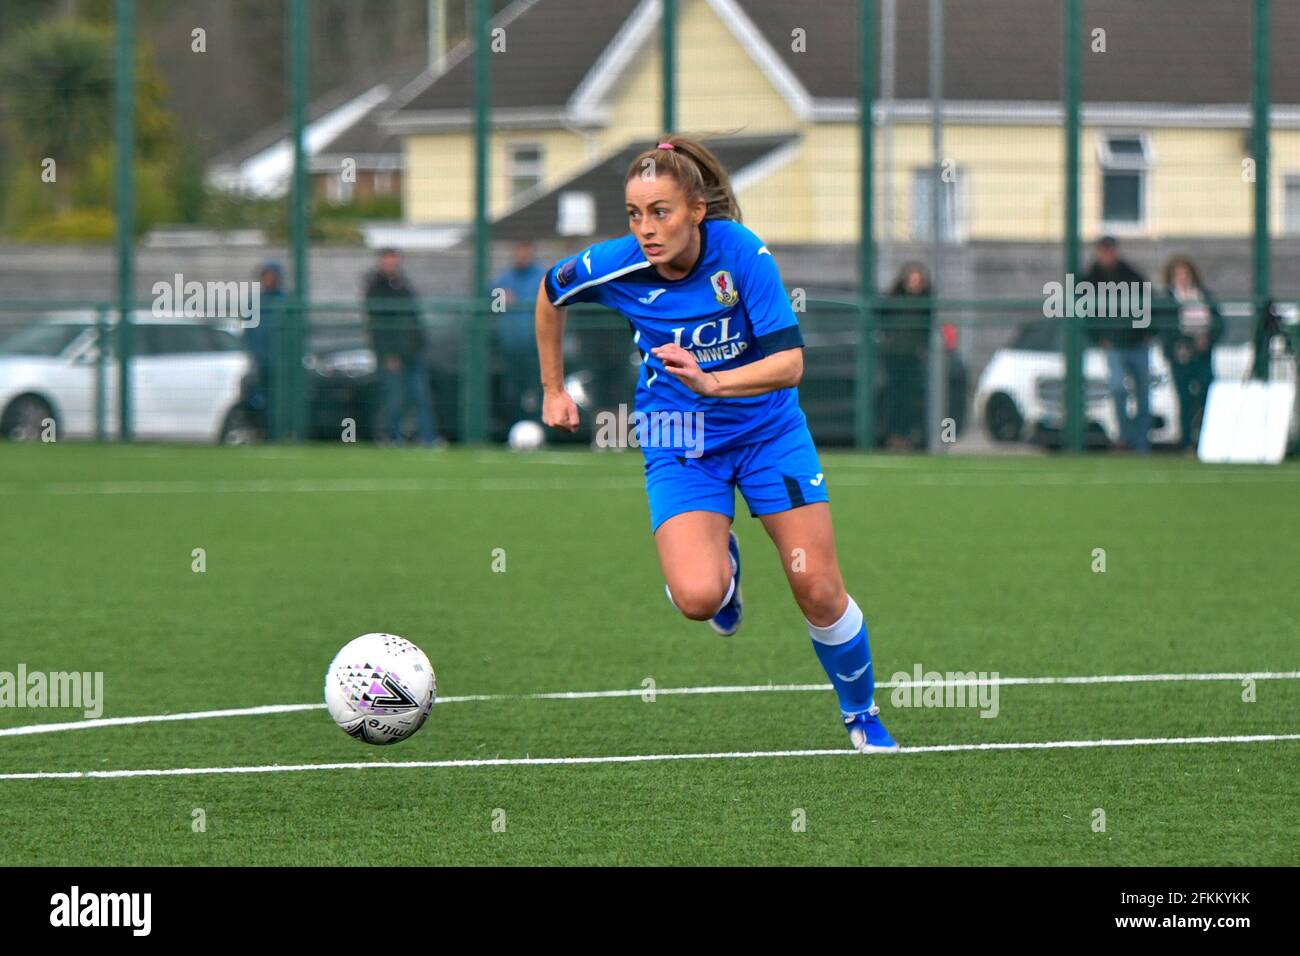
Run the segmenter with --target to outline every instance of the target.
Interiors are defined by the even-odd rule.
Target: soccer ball
[[[324,688],[326,705],[336,724],[350,736],[367,743],[380,745],[394,743],[410,737],[424,724],[436,698],[436,676],[428,658],[420,648],[402,637],[385,633],[369,633],[353,639],[338,652],[327,671]]]
[[[529,420],[522,420],[517,422],[511,427],[508,437],[508,446],[515,451],[532,451],[541,448],[545,443],[545,433],[543,428],[539,423]]]

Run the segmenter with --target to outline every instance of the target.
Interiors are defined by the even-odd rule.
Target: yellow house
[[[1249,152],[1250,28],[1237,6],[1212,0],[1087,0],[1084,5],[1081,215],[1085,237],[1108,233],[1134,237],[1247,236],[1252,228],[1253,162]],[[859,141],[857,0],[680,0],[677,42],[677,127],[727,151],[746,221],[770,242],[844,243],[858,240]],[[490,208],[499,236],[525,228],[537,237],[614,235],[623,229],[618,159],[636,154],[660,133],[660,0],[517,0],[493,21]],[[938,147],[942,231],[951,240],[1056,241],[1063,231],[1064,158],[1061,93],[1061,4],[1048,0],[949,0],[945,7],[941,143]],[[936,177],[928,84],[927,3],[897,0],[896,23],[882,31],[882,60],[894,66],[881,80],[875,114],[877,237],[903,241],[928,239]],[[381,127],[403,139],[405,218],[412,225],[465,225],[473,209],[472,48],[464,43],[399,94]],[[1300,71],[1274,68],[1270,192],[1274,234],[1300,233]],[[1300,4],[1274,4],[1274,33],[1300,39]],[[1274,57],[1290,57],[1279,42]]]

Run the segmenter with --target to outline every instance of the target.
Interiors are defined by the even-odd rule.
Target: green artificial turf
[[[825,683],[769,540],[737,499],[745,569],[746,624],[729,640],[676,615],[665,600],[648,524],[639,454],[451,452],[343,447],[229,449],[149,446],[0,446],[1,670],[104,672],[104,718],[320,702],[323,672],[340,645],[366,631],[402,633],[427,651],[443,698],[420,733],[395,747],[367,747],[335,729],[324,709],[0,736],[0,774],[387,762],[841,750],[848,746],[829,690],[637,695],[644,689]],[[374,864],[378,844],[394,863],[1203,864],[1300,864],[1300,741],[1051,749],[739,757],[591,764],[352,769],[128,778],[0,779],[0,864]],[[1300,466],[1227,468],[1172,458],[928,458],[823,454],[845,582],[869,618],[878,683],[915,669],[1020,677],[1285,672],[1300,670],[1300,601],[1291,579],[1300,563]],[[892,688],[877,691],[884,719],[903,746],[1300,733],[1300,680],[1257,680],[1249,703],[1241,680],[1229,679],[1000,686],[996,718],[972,708],[899,708]],[[79,710],[0,707],[0,729],[81,719]],[[536,693],[625,690],[638,696],[532,699]],[[206,571],[192,571],[195,549],[204,549]]]

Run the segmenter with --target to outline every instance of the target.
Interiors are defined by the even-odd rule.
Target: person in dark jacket
[[[931,287],[926,270],[918,263],[907,263],[902,267],[888,293],[889,300],[880,311],[879,352],[886,378],[881,410],[885,428],[885,443],[888,448],[909,449],[923,445],[925,440],[926,365],[932,319]]]
[[[1149,327],[1140,327],[1135,321],[1136,315],[1124,316],[1099,316],[1090,322],[1090,333],[1094,343],[1104,350],[1108,364],[1109,385],[1120,430],[1119,447],[1145,454],[1150,450],[1150,353],[1151,331]],[[1081,281],[1092,284],[1099,305],[1108,298],[1096,290],[1104,284],[1118,283],[1131,284],[1130,289],[1143,289],[1146,278],[1121,257],[1114,237],[1105,236],[1097,243],[1095,260]],[[1128,393],[1126,381],[1131,376],[1135,393],[1136,415],[1128,416]]]
[[[384,405],[389,439],[396,444],[403,441],[402,420],[408,401],[414,405],[420,443],[432,447],[437,439],[432,400],[427,340],[420,320],[416,294],[401,267],[400,254],[394,249],[381,250],[378,267],[367,277],[364,290],[367,323],[383,386]]]
[[[1193,262],[1185,256],[1173,256],[1164,269],[1166,296],[1175,311],[1162,330],[1162,346],[1170,365],[1179,405],[1181,447],[1188,449],[1194,447],[1204,410],[1209,388],[1213,380],[1212,350],[1224,333],[1224,321],[1215,301],[1205,287]]]

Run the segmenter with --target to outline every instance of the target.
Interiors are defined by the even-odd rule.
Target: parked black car
[[[312,327],[306,364],[308,374],[310,438],[337,441],[345,418],[355,421],[358,441],[369,441],[385,432],[382,384],[366,330],[358,324],[321,324]],[[584,413],[578,433],[555,432],[547,436],[552,443],[588,443],[593,439],[592,411],[632,402],[638,368],[637,354],[626,322],[610,313],[584,314],[575,308],[566,340],[566,373],[570,388]],[[430,346],[430,374],[437,428],[441,436],[452,441],[460,439],[460,412],[466,325],[460,315],[427,318],[425,327]],[[488,424],[488,440],[503,442],[518,413],[506,406],[504,380],[511,371],[501,356],[489,346],[490,406]],[[540,384],[530,396],[535,419],[540,420]],[[407,433],[414,433],[414,420],[406,422]]]
[[[337,441],[345,418],[356,421],[356,439],[367,442],[384,431],[381,384],[367,334],[360,324],[319,324],[312,328],[307,359],[311,438]],[[851,306],[812,302],[799,319],[805,344],[805,373],[800,388],[800,400],[819,445],[851,446],[854,435],[854,400],[858,337],[856,312]],[[605,310],[574,308],[569,315],[565,363],[569,385],[584,413],[578,433],[550,432],[547,439],[555,443],[589,443],[594,435],[594,410],[632,404],[640,361],[627,320]],[[439,433],[449,440],[458,440],[465,324],[459,315],[426,319],[431,361],[431,382]],[[488,430],[490,441],[504,441],[515,416],[502,400],[504,375],[510,374],[502,359],[490,348],[491,411]],[[946,416],[953,418],[959,435],[967,420],[967,371],[957,351],[947,349],[948,391]],[[875,372],[876,446],[886,443],[884,409],[891,396],[884,363],[877,360]]]
[[[805,346],[804,374],[800,389],[801,404],[808,418],[811,431],[819,445],[846,446],[853,444],[855,421],[855,382],[860,338],[856,308],[849,305],[809,301],[807,312],[799,317]],[[968,415],[968,377],[965,365],[956,349],[946,349],[947,401],[945,416],[954,419],[956,437],[964,431]],[[873,378],[875,417],[874,446],[879,447],[886,445],[888,426],[886,411],[890,402],[917,392],[890,382],[886,365],[877,349]]]

